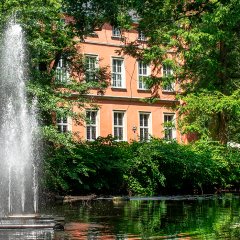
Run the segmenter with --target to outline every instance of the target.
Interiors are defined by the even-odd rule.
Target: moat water
[[[94,201],[63,204],[61,203],[42,209],[43,212],[57,216],[65,216],[65,231],[54,231],[49,229],[41,230],[21,230],[15,231],[11,230],[7,231],[6,230],[0,231],[0,239],[8,240],[12,239],[59,240],[67,240],[102,239],[106,240],[115,239],[121,240],[126,239],[136,240],[137,239],[230,239],[240,239],[240,196],[231,194],[221,197],[217,197],[193,199],[192,198],[181,200],[157,200],[135,199],[123,202],[114,202],[111,200],[94,200]]]

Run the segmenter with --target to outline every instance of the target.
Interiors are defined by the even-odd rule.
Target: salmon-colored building
[[[88,96],[92,98],[99,108],[87,108],[85,113],[89,121],[82,125],[77,124],[69,118],[59,118],[57,124],[60,131],[64,131],[69,130],[77,133],[80,138],[91,141],[100,136],[105,137],[110,134],[115,137],[117,141],[148,140],[152,137],[171,139],[177,139],[180,143],[182,140],[176,124],[176,113],[170,108],[175,104],[179,104],[175,97],[178,85],[174,84],[158,89],[158,99],[153,103],[147,103],[142,100],[151,97],[152,90],[147,88],[144,82],[144,77],[149,76],[153,68],[145,63],[127,55],[119,55],[116,50],[121,50],[126,43],[136,41],[143,47],[145,46],[145,39],[144,35],[136,30],[126,31],[121,31],[117,29],[106,23],[101,30],[86,38],[84,42],[79,43],[80,48],[85,57],[87,68],[88,81],[94,80],[94,73],[99,66],[107,66],[111,74],[111,82],[103,95],[99,95],[97,89],[92,89]],[[163,65],[161,75],[174,74],[171,68]],[[57,70],[63,68],[62,63],[60,60]],[[80,111],[77,107],[73,110],[77,112]]]

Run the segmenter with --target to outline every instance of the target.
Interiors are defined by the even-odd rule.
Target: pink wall
[[[138,139],[139,131],[139,112],[145,112],[150,114],[151,123],[150,130],[152,136],[157,137],[163,137],[163,125],[164,113],[173,113],[169,107],[174,103],[178,103],[175,100],[175,92],[165,92],[160,89],[158,91],[160,100],[153,104],[144,103],[140,100],[151,96],[151,90],[138,90],[138,68],[136,59],[129,56],[119,55],[115,52],[120,49],[127,42],[137,40],[138,35],[136,31],[123,32],[124,40],[112,38],[112,29],[110,25],[104,24],[102,31],[96,31],[97,36],[93,37],[89,37],[85,39],[85,42],[77,44],[80,50],[83,54],[90,54],[97,55],[99,59],[99,66],[108,66],[109,71],[111,72],[112,57],[121,57],[124,61],[125,78],[126,86],[120,89],[109,86],[103,96],[97,96],[97,90],[91,90],[90,95],[95,97],[95,101],[99,104],[98,116],[99,118],[98,135],[102,136],[106,136],[109,134],[113,134],[113,111],[119,110],[125,112],[125,140],[129,141]],[[86,140],[86,130],[84,126],[77,125],[73,123],[72,128],[73,132],[78,132],[79,137]],[[176,137],[178,141],[181,141],[181,137],[178,131],[176,131]],[[136,133],[132,130],[133,126],[137,127]],[[176,90],[178,90],[178,86],[176,86]],[[75,111],[79,111],[76,107]]]

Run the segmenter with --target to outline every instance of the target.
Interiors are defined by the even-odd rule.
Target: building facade
[[[104,94],[100,96],[95,88],[90,91],[89,96],[97,104],[98,108],[92,108],[90,107],[85,110],[85,114],[88,120],[82,125],[77,124],[69,118],[62,118],[57,120],[57,124],[60,131],[65,131],[69,130],[75,132],[83,140],[87,140],[91,141],[100,136],[105,137],[111,134],[118,141],[130,141],[135,140],[146,141],[153,137],[169,139],[175,139],[180,142],[183,140],[177,128],[177,113],[172,110],[171,105],[179,104],[175,97],[178,87],[175,83],[158,89],[158,99],[152,103],[147,103],[144,99],[151,97],[153,89],[148,89],[143,79],[152,74],[153,68],[138,60],[130,56],[119,54],[119,52],[126,43],[135,41],[144,47],[146,38],[143,33],[134,30],[123,32],[117,28],[115,28],[108,24],[105,24],[100,31],[98,31],[86,38],[84,42],[79,42],[78,47],[84,56],[87,67],[86,73],[88,81],[94,81],[94,73],[99,66],[103,66],[107,67],[111,75],[111,81]],[[174,73],[170,67],[162,66],[162,71],[160,75],[166,76]],[[57,69],[58,73],[63,67],[62,61],[60,61]],[[73,110],[78,112],[80,111],[77,107]]]

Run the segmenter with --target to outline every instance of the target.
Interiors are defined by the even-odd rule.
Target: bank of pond
[[[240,171],[240,150],[226,145],[222,145],[216,142],[206,141],[198,141],[194,143],[186,145],[180,144],[174,141],[169,142],[161,139],[152,139],[148,142],[118,142],[110,136],[106,138],[99,138],[93,142],[78,142],[74,143],[70,146],[60,145],[48,151],[49,155],[45,158],[44,167],[44,184],[48,191],[61,195],[86,195],[90,194],[103,195],[154,196],[173,194],[195,194],[218,193],[226,191],[239,191]]]

